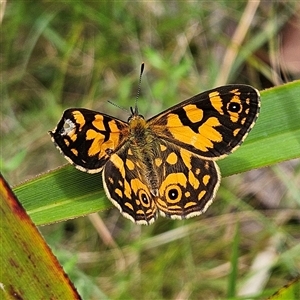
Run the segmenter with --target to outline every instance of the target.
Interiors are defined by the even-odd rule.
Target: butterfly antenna
[[[127,111],[128,110],[123,107],[109,100],[107,100],[107,102],[120,109],[127,112]]]
[[[133,114],[136,115],[138,115],[138,111],[137,102],[140,94],[141,88],[141,83],[142,77],[144,70],[144,61],[141,65],[140,75],[139,78],[138,89],[136,98],[135,102],[135,106]]]

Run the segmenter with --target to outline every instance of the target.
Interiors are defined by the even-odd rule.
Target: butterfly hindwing
[[[116,153],[112,154],[111,158],[106,164],[103,170],[103,183],[105,191],[108,197],[124,216],[134,222],[141,224],[150,224],[154,222],[157,217],[158,212],[154,200],[154,196],[150,190],[149,183],[145,175],[145,166],[143,162],[138,160],[136,156],[134,156],[129,146],[129,142]]]
[[[162,160],[157,160],[156,165],[159,176],[159,189],[158,196],[155,200],[161,215],[174,219],[183,219],[202,214],[208,208],[212,201],[219,186],[220,180],[220,176],[219,169],[215,162],[210,160],[205,160],[191,152],[172,144],[161,141],[160,148],[163,150],[161,154]]]
[[[220,181],[220,174],[217,166],[214,161],[204,160],[200,157],[184,149],[161,140],[153,142],[152,149],[153,156],[152,158],[153,164],[149,166],[137,158],[141,155],[131,150],[130,145],[126,144],[122,149],[112,155],[110,160],[106,164],[103,171],[103,179],[105,190],[109,198],[124,216],[138,223],[145,224],[150,224],[156,219],[158,211],[163,216],[175,219],[183,219],[198,215],[204,212],[211,203],[214,197]]]

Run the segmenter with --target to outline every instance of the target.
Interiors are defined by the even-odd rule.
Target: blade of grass
[[[92,213],[101,210],[111,208],[112,205],[105,195],[102,185],[102,180],[100,174],[88,174],[79,171],[69,164],[65,166],[41,175],[32,180],[28,181],[15,188],[15,193],[22,198],[22,203],[28,213],[33,219],[36,225],[41,225],[51,223]]]
[[[235,233],[232,247],[231,258],[231,271],[229,276],[228,277],[228,288],[227,297],[228,299],[232,298],[236,296],[236,288],[238,276],[238,261],[239,255],[240,235],[238,222],[235,229]]]
[[[300,157],[300,128],[299,124],[300,106],[300,81],[297,81],[266,90],[261,93],[261,113],[256,125],[243,145],[233,154],[218,163],[220,167],[223,177],[257,168],[263,167],[283,161],[295,158]],[[17,186],[14,190],[30,216],[37,225],[41,225],[77,217],[102,210],[111,208],[112,204],[106,199],[102,186],[102,180],[100,174],[93,175],[80,172],[72,166],[69,165],[40,176]]]

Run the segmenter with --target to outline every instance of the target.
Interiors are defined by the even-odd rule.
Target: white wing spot
[[[66,119],[63,127],[61,131],[61,134],[62,136],[67,135],[73,130],[74,130],[76,126],[70,119]]]

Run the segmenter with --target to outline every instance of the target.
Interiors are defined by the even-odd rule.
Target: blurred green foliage
[[[11,1],[6,3],[1,28],[1,51],[1,169],[9,182],[15,184],[65,163],[64,159],[54,148],[46,131],[54,128],[64,109],[70,107],[86,107],[127,119],[128,113],[106,102],[109,100],[126,109],[133,105],[136,96],[140,64],[144,61],[146,66],[138,108],[147,118],[188,97],[218,84],[233,83],[248,83],[259,89],[276,85],[269,59],[270,54],[278,53],[277,43],[284,27],[296,10],[296,1],[262,2],[256,7],[254,1],[224,1],[67,1],[63,2],[35,1]],[[215,203],[203,217],[185,221],[173,221],[160,218],[155,224],[149,227],[136,226],[122,217],[115,208],[100,214],[115,243],[108,243],[96,233],[104,226],[99,220],[92,223],[86,217],[41,228],[42,232],[73,280],[84,299],[112,298],[118,299],[224,299],[227,295],[240,300],[239,292],[251,274],[251,267],[255,259],[270,246],[278,254],[267,268],[266,283],[254,296],[261,298],[269,295],[299,272],[299,208],[289,201],[289,186],[299,181],[299,162],[292,162],[285,174],[291,180],[281,181],[283,188],[280,205],[268,206],[260,200],[260,191],[277,173],[270,168],[270,174],[262,179],[257,193],[246,188],[244,176],[231,177],[223,181]],[[230,61],[224,59],[233,47],[233,37],[237,28],[241,28],[240,45]],[[280,234],[279,242],[272,241]],[[292,80],[292,74],[283,74]],[[285,166],[279,172],[285,172]],[[235,250],[232,258],[232,246]]]

